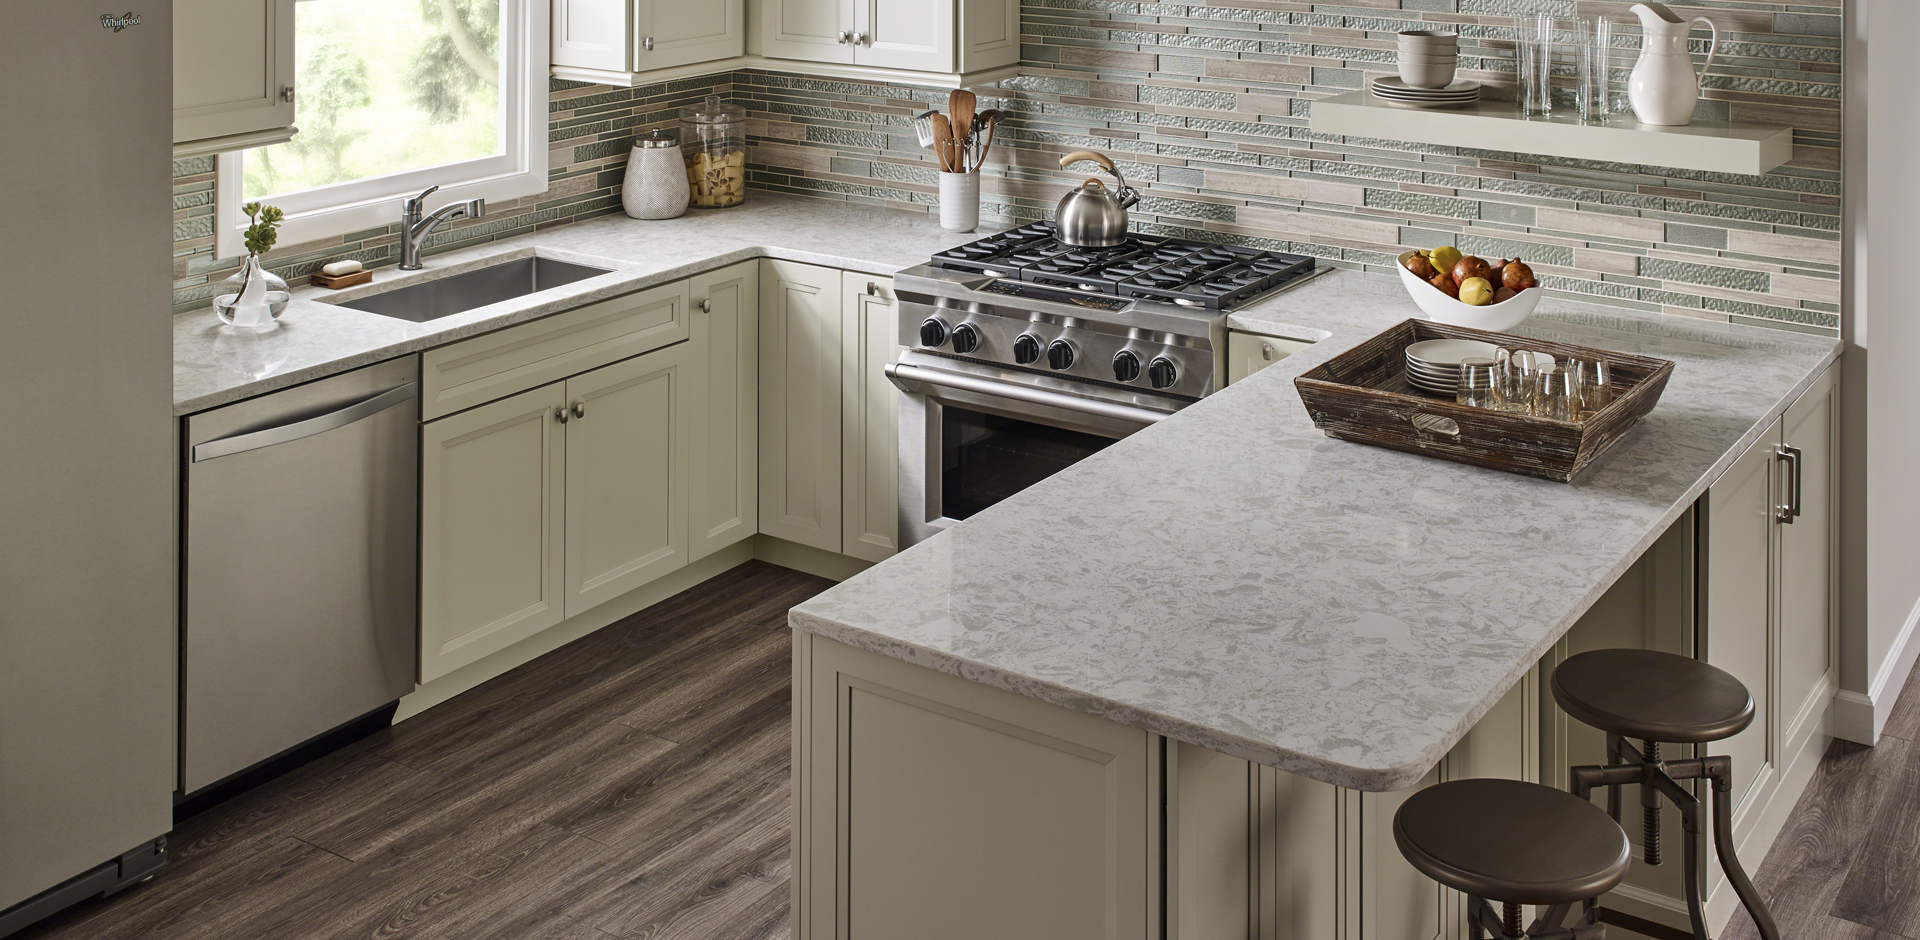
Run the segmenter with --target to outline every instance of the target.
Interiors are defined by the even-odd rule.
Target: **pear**
[[[1514,289],[1503,286],[1495,288],[1494,303],[1502,303],[1515,297],[1517,293]]]
[[[1458,289],[1450,275],[1443,272],[1438,272],[1428,281],[1434,287],[1450,297],[1458,297]]]
[[[1458,298],[1463,302],[1473,306],[1484,306],[1493,302],[1495,293],[1490,281],[1484,277],[1476,277],[1469,278],[1462,282],[1459,289]]]
[[[1462,254],[1457,247],[1443,245],[1433,250],[1431,254],[1431,262],[1436,271],[1443,272],[1451,272],[1455,266],[1462,258]]]

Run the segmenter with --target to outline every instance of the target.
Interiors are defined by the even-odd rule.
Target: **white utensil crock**
[[[1713,37],[1705,68],[1710,69],[1718,51],[1717,25],[1702,16],[1685,21],[1662,3],[1638,3],[1630,8],[1640,19],[1644,32],[1642,53],[1631,73],[1628,90],[1630,102],[1638,120],[1644,124],[1662,126],[1684,126],[1691,123],[1699,97],[1699,80],[1688,49],[1689,36],[1695,23],[1705,24]]]
[[[979,175],[977,171],[964,173],[940,172],[939,177],[939,201],[940,221],[943,229],[954,232],[971,232],[977,227],[979,218]]]

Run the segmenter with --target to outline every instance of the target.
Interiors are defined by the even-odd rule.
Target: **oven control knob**
[[[947,323],[943,318],[936,316],[927,319],[920,325],[920,341],[923,346],[930,347],[939,347],[946,343],[949,333],[949,328]]]
[[[954,352],[960,354],[968,354],[978,349],[980,341],[978,330],[972,324],[962,324],[952,329],[951,340]]]
[[[1148,376],[1153,387],[1157,389],[1165,389],[1174,385],[1178,380],[1178,373],[1176,365],[1173,360],[1163,356],[1154,358],[1148,368]]]
[[[1024,333],[1015,339],[1013,346],[1015,362],[1022,365],[1034,364],[1039,358],[1042,351],[1040,340],[1032,334]]]
[[[1069,369],[1073,365],[1075,357],[1074,347],[1066,340],[1062,339],[1053,341],[1048,347],[1047,352],[1048,364],[1051,369],[1058,371]]]
[[[1128,349],[1117,353],[1113,361],[1113,369],[1116,382],[1129,383],[1138,379],[1141,373],[1141,364],[1138,355]]]

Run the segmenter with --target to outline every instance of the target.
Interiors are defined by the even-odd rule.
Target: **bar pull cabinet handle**
[[[585,415],[584,401],[577,401],[572,404],[571,410],[573,417],[583,419]]]
[[[1777,506],[1775,512],[1776,521],[1786,524],[1792,524],[1802,513],[1802,482],[1803,478],[1802,463],[1803,452],[1799,448],[1788,445],[1782,445],[1776,449],[1776,461],[1786,464],[1790,474],[1787,480],[1787,495],[1785,504]]]

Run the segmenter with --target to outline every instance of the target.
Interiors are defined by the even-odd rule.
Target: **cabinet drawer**
[[[684,280],[607,300],[428,351],[422,357],[422,419],[427,420],[479,405],[688,338],[688,287]]]

